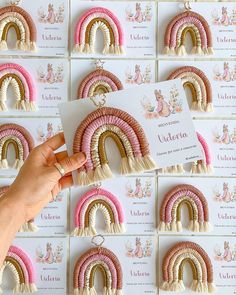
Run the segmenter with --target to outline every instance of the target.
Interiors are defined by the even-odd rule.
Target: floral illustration
[[[235,64],[233,68],[230,68],[230,66],[228,62],[224,62],[222,71],[219,69],[218,65],[215,66],[213,70],[213,79],[216,81],[222,81],[227,82],[236,81],[236,66]]]
[[[236,25],[236,9],[231,10],[233,11],[228,11],[228,9],[227,7],[222,7],[220,12],[216,9],[213,10],[211,14],[212,18],[212,24],[214,25],[221,26],[225,26]]]
[[[179,113],[183,111],[182,104],[182,100],[180,100],[178,90],[175,85],[171,88],[168,100],[164,97],[161,91],[162,90],[155,90],[154,92],[155,98],[155,102],[152,102],[150,98],[148,98],[145,96],[141,102],[141,104],[144,110],[144,115],[146,119],[153,119],[153,118],[157,119],[161,117],[167,117],[173,114]]]
[[[126,256],[132,258],[140,258],[151,257],[152,253],[152,244],[150,239],[144,240],[142,243],[141,238],[136,237],[135,241],[135,245],[132,244],[132,242],[128,241],[125,246],[126,250]]]
[[[53,123],[48,122],[47,125],[46,130],[41,126],[40,125],[37,129],[37,139],[39,143],[43,143],[44,142],[53,136],[57,134],[62,131],[62,127],[59,125],[55,127],[54,125],[53,127]]]
[[[234,186],[233,190],[230,190],[229,188],[229,184],[224,182],[223,185],[222,190],[220,191],[218,186],[216,186],[213,190],[213,197],[215,201],[227,203],[231,202],[235,202],[236,200],[236,186]]]
[[[232,245],[227,241],[224,241],[224,245],[220,247],[218,244],[215,246],[214,251],[214,259],[217,261],[222,261],[227,262],[236,261],[236,244]]]
[[[36,262],[38,263],[49,264],[60,263],[62,262],[63,254],[63,247],[62,243],[60,243],[57,245],[53,247],[51,243],[47,242],[49,243],[46,244],[45,251],[39,246],[36,250]]]
[[[143,72],[142,73],[141,66],[137,64],[135,66],[134,73],[131,72],[130,68],[127,68],[125,73],[126,79],[126,83],[129,84],[136,84],[138,85],[143,84],[147,84],[151,82],[151,66],[149,65],[146,66]]]
[[[141,3],[136,3],[135,8],[135,12],[130,6],[127,6],[125,11],[126,13],[126,20],[130,22],[135,22],[139,23],[150,22],[152,18],[151,4],[149,3],[145,4],[145,7],[143,7],[142,8]]]
[[[64,80],[64,68],[63,64],[62,64],[55,66],[51,65],[53,64],[48,64],[46,69],[42,66],[39,67],[37,71],[38,81],[40,83],[49,83],[47,84],[62,83]]]
[[[225,145],[232,144],[236,144],[236,128],[234,128],[234,130],[230,132],[228,125],[224,124],[223,123],[222,132],[219,132],[218,129],[215,129],[213,132],[213,139],[215,143],[223,144]]]
[[[142,183],[141,178],[136,178],[135,185],[135,187],[132,187],[131,183],[128,181],[126,185],[126,196],[130,198],[142,198],[151,197],[152,192],[152,188],[151,179],[145,179],[143,186]]]
[[[41,24],[42,23],[52,24],[63,23],[65,18],[64,10],[65,12],[64,3],[63,3],[57,8],[55,8],[53,3],[49,3],[47,9],[46,9],[41,6],[38,10],[38,20]]]

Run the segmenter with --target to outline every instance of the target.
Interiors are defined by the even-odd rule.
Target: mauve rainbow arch
[[[3,273],[6,267],[9,267],[12,272],[14,276],[15,282],[15,287],[13,291],[13,293],[33,293],[37,291],[37,288],[35,284],[35,273],[34,268],[30,259],[26,253],[21,249],[15,246],[11,246],[8,251],[7,255],[4,261],[3,265],[0,270],[0,286],[2,283]],[[0,288],[0,292],[2,291]]]
[[[143,171],[151,170],[155,169],[156,165],[150,154],[149,144],[143,129],[139,123],[131,116],[127,113],[119,109],[108,107],[102,107],[89,114],[78,127],[74,136],[73,151],[74,153],[85,152],[87,156],[87,161],[79,171],[77,179],[79,185],[85,185],[97,182],[104,179],[111,178],[112,176],[105,150],[105,142],[108,137],[112,138],[115,142],[120,152],[121,158],[120,174],[131,174]]]
[[[123,233],[125,232],[124,219],[124,213],[121,204],[116,196],[115,196],[110,192],[104,189],[100,188],[95,188],[85,193],[85,194],[80,197],[75,210],[75,228],[71,235],[76,236],[93,236],[97,235],[95,227],[95,221],[97,209],[102,211],[105,220],[106,228],[106,232],[112,234]]]
[[[195,12],[190,11],[186,11],[174,17],[169,23],[165,32],[164,41],[164,50],[163,54],[173,55],[186,55],[185,42],[186,33],[190,32],[192,38],[193,46],[191,54],[196,54],[200,55],[205,54],[213,54],[213,48],[211,31],[209,25],[205,19],[199,14]]]
[[[123,275],[121,265],[118,259],[114,253],[106,248],[102,247],[96,247],[89,250],[82,255],[77,261],[74,268],[73,283],[73,295],[92,294],[96,294],[94,286],[94,277],[97,269],[101,270],[104,286],[103,290],[103,294],[122,295]]]
[[[10,5],[12,6],[8,6],[0,8],[0,50],[8,50],[7,39],[8,33],[10,28],[14,28],[17,36],[16,49],[24,51],[31,51],[35,52],[37,50],[36,45],[37,34],[36,27],[32,18],[29,13],[24,10],[24,9],[19,7],[15,5]]]
[[[120,22],[113,12],[105,8],[101,7],[96,7],[88,10],[81,16],[76,25],[74,37],[74,51],[77,52],[93,53],[95,49],[96,33],[97,29],[101,29],[104,35],[104,43],[103,54],[124,54],[124,35],[122,27]]]
[[[6,102],[7,100],[7,91],[10,84],[12,84],[14,92],[16,99],[15,108],[20,110],[21,109],[27,111],[36,111],[36,88],[33,80],[31,76],[24,67],[14,63],[7,63],[0,65],[0,111],[4,111],[7,110]]]
[[[162,264],[162,275],[163,279],[160,288],[166,291],[179,292],[185,290],[183,279],[183,272],[184,266],[186,262],[190,264],[192,271],[193,276],[193,280],[190,288],[192,291],[199,292],[213,293],[216,289],[213,280],[213,269],[211,261],[208,255],[202,247],[197,244],[193,242],[186,241],[174,244],[167,252],[164,257]]]
[[[196,232],[206,232],[211,230],[211,226],[209,222],[209,214],[208,205],[207,201],[202,192],[195,187],[191,185],[185,184],[176,186],[166,193],[162,202],[160,210],[160,218],[159,231],[182,231],[181,214],[181,209],[182,205],[186,204],[188,209],[189,215],[189,221],[188,230]]]

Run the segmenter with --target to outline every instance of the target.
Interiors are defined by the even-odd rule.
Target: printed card
[[[110,72],[114,75],[120,80],[122,84],[124,89],[140,85],[154,83],[155,81],[155,62],[151,60],[102,60],[100,63],[98,60],[94,62],[93,60],[83,60],[73,59],[71,63],[71,78],[72,98],[73,100],[78,98],[78,89],[83,79],[92,72],[96,70],[96,64],[103,67],[104,70]]]
[[[122,288],[123,294],[134,294],[141,295],[146,293],[151,294],[156,294],[156,254],[155,250],[156,244],[156,239],[152,236],[134,236],[126,237],[122,236],[114,238],[110,236],[111,237],[106,237],[103,246],[107,248],[115,254],[120,262],[123,274],[123,286]],[[69,293],[72,294],[73,282],[73,275],[75,264],[76,262],[83,253],[94,247],[90,238],[79,239],[71,238],[70,241],[70,282],[69,280],[70,289]],[[95,277],[95,287],[97,291],[102,293],[103,287],[103,282],[102,277],[98,276],[98,271]]]
[[[180,232],[163,231],[158,233],[167,235],[176,234],[180,235],[187,234],[204,235],[202,234],[211,235],[228,235],[236,233],[235,225],[236,191],[235,181],[234,178],[209,178],[171,177],[159,177],[158,182],[158,218],[160,222],[160,215],[162,212],[161,205],[163,202],[167,193],[176,186],[185,184],[190,185],[198,189],[204,196],[207,203],[209,214],[209,222],[212,228],[211,232],[193,232],[188,230],[189,221],[190,221],[187,209],[184,205],[181,208],[181,221],[183,230]]]
[[[110,93],[90,99],[82,99],[59,105],[67,147],[69,154],[73,154],[73,144],[77,129],[81,123],[91,112],[95,111],[98,101],[107,107],[112,107],[128,113],[131,118],[135,118],[139,123],[143,133],[145,134],[150,147],[150,153],[158,168],[184,163],[203,158],[203,154],[194,129],[182,84],[180,80],[175,80],[154,84],[146,85]],[[109,149],[107,149],[108,157],[111,162],[111,166],[118,175],[117,169],[120,159],[114,156],[114,145],[108,145]],[[178,101],[178,106],[169,107],[168,101],[171,105],[172,100]],[[134,101],[131,108],[130,100]],[[92,145],[89,141],[88,145]]]
[[[31,32],[30,38],[36,39],[35,46],[36,44],[36,51],[31,51],[15,50],[16,45],[17,41],[17,31],[10,30],[7,37],[8,50],[0,52],[3,55],[18,55],[43,56],[57,56],[59,57],[68,56],[68,21],[69,15],[68,7],[69,3],[65,0],[55,0],[51,1],[49,0],[38,2],[36,5],[34,1],[29,0],[25,0],[20,3],[19,7],[24,9],[31,17],[35,25],[36,29],[36,37]],[[6,0],[1,0],[0,2],[1,6],[6,6]],[[31,26],[31,23],[27,20],[29,25]],[[18,24],[20,23],[18,20]]]
[[[55,238],[18,238],[13,241],[13,245],[19,248],[25,252],[30,259],[33,265],[35,273],[35,284],[38,290],[37,294],[42,295],[48,295],[52,294],[61,295],[66,295],[67,277],[67,238],[59,238],[53,237]],[[3,274],[3,282],[1,286],[3,290],[5,295],[10,295],[15,286],[15,282],[10,269],[6,268]]]
[[[236,140],[236,135],[235,122],[232,120],[195,120],[194,123],[196,129],[204,138],[209,146],[211,158],[213,169],[213,175],[220,176],[235,176],[236,174],[235,170],[236,166],[235,148]]]
[[[155,3],[153,2],[142,1],[142,3],[130,2],[123,1],[121,2],[116,1],[108,2],[96,1],[96,3],[87,1],[81,1],[71,0],[71,17],[72,21],[71,25],[72,29],[71,36],[71,47],[72,51],[75,45],[75,32],[83,40],[83,34],[87,38],[92,38],[90,43],[94,44],[94,48],[89,49],[94,49],[94,53],[86,53],[72,52],[72,56],[75,57],[105,57],[102,53],[104,49],[104,36],[102,32],[96,34],[97,26],[95,21],[95,32],[90,32],[90,27],[94,24],[93,19],[99,18],[99,14],[95,13],[93,18],[87,23],[85,25],[85,31],[80,34],[80,30],[76,27],[76,25],[82,15],[88,10],[95,7],[102,7],[111,11],[114,16],[109,15],[107,18],[107,23],[100,28],[105,32],[111,29],[112,27],[114,32],[119,32],[114,34],[115,36],[110,32],[105,38],[111,38],[111,40],[118,37],[121,43],[122,35],[120,32],[120,28],[113,16],[117,17],[120,23],[124,33],[123,40],[124,38],[123,46],[125,54],[123,55],[111,54],[111,58],[134,58],[155,57],[156,53],[155,28],[156,24],[155,17]]]
[[[62,131],[61,123],[59,118],[0,118],[0,125],[10,123],[18,124],[28,130],[33,138],[35,146],[36,146],[44,142],[51,137]],[[16,159],[15,155],[16,151],[14,150],[14,146],[10,144],[7,150],[7,156],[8,168],[6,169],[4,168],[0,169],[0,176],[14,176],[18,173],[18,169],[13,169],[14,164]]]
[[[186,66],[193,66],[201,70],[205,75],[209,81],[211,86],[212,95],[211,95],[213,104],[214,112],[205,112],[191,111],[192,117],[235,117],[236,115],[235,95],[236,83],[236,63],[233,61],[227,60],[225,61],[193,61],[159,61],[158,80],[162,81],[166,80],[171,73],[181,67]],[[193,102],[193,98],[190,90],[186,86],[185,90],[188,101],[190,107]],[[204,79],[203,82],[206,86],[206,82]]]
[[[159,266],[160,280],[161,283],[162,279],[162,274],[161,267],[163,260],[164,256],[169,248],[173,247],[176,243],[184,241],[188,241],[196,243],[202,247],[207,254],[210,260],[213,267],[213,281],[216,288],[215,294],[221,294],[225,293],[230,294],[234,294],[236,291],[235,277],[236,275],[235,267],[236,253],[235,248],[236,242],[236,238],[227,236],[215,237],[193,237],[191,236],[178,238],[180,237],[162,236],[159,238],[160,262]],[[184,266],[183,275],[185,290],[180,292],[183,294],[188,294],[193,293],[189,288],[192,282],[193,277],[192,273],[192,269],[187,262]],[[164,291],[159,288],[159,295],[170,295],[174,293],[172,292]],[[172,269],[174,268],[170,269],[170,273],[174,270]]]
[[[21,79],[25,84],[24,91],[27,95],[26,96],[30,101],[34,101],[37,109],[36,111],[31,111],[17,110],[15,106],[16,102],[20,99],[25,100],[25,94],[19,96],[10,86],[8,90],[6,88],[7,96],[5,103],[8,111],[0,112],[1,117],[6,116],[54,116],[58,115],[58,103],[65,102],[68,100],[68,85],[69,65],[66,59],[15,59],[13,63],[17,64],[15,68],[17,71],[17,65],[19,65],[24,68],[20,71],[26,71],[29,77],[26,82]],[[11,60],[1,59],[1,65],[13,61]],[[3,93],[0,98],[4,97]]]
[[[125,235],[136,234],[154,234],[156,229],[156,217],[155,219],[156,205],[155,199],[156,193],[156,184],[155,177],[151,176],[140,176],[138,177],[121,177],[117,179],[109,180],[103,182],[101,188],[111,193],[119,201],[124,214],[124,225],[126,229]],[[70,202],[71,210],[70,209],[71,217],[71,232],[76,228],[75,219],[81,219],[81,214],[76,209],[77,205],[86,192],[94,190],[93,186],[87,188],[81,187],[73,187],[71,190],[71,198]],[[96,221],[96,229],[97,233],[108,234],[105,229],[106,227],[106,216],[102,214],[97,214]],[[99,187],[97,193],[99,195]]]
[[[201,3],[191,2],[190,6],[193,12],[199,13],[200,15],[204,17],[210,27],[214,52],[214,55],[211,56],[207,55],[191,55],[191,57],[209,58],[232,58],[236,56],[235,51],[235,45],[236,41],[235,37],[236,33],[236,24],[235,3],[226,2],[224,3]],[[164,47],[164,36],[168,23],[177,15],[184,11],[182,3],[174,2],[158,2],[158,56],[162,58],[166,56],[162,54]],[[186,38],[185,43],[184,42],[187,52],[191,52],[192,47],[192,43],[191,38]],[[176,58],[176,56],[168,56],[168,58]],[[179,59],[182,56],[178,56]]]

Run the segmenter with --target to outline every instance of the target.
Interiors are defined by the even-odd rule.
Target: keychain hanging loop
[[[105,106],[106,100],[106,96],[103,92],[102,94],[98,94],[94,96],[91,96],[90,99],[97,108],[103,108],[101,107]]]
[[[96,69],[103,69],[103,65],[105,64],[105,61],[100,60],[102,59],[98,59],[93,63],[95,63]]]
[[[190,1],[186,1],[185,0],[184,5],[185,10],[190,11],[192,9],[190,5]]]
[[[103,235],[99,234],[100,235],[93,236],[92,240],[91,238],[91,243],[100,248],[101,246],[102,248],[102,246],[105,241],[105,239]],[[98,238],[101,238],[102,239],[100,243],[96,242],[97,237]]]
[[[9,0],[7,1],[9,5],[13,5],[16,6],[20,4],[21,2],[21,0]]]

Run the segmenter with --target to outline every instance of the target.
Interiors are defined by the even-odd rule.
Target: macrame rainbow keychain
[[[85,53],[94,53],[95,49],[96,35],[97,30],[99,29],[103,32],[104,38],[104,43],[103,54],[124,54],[124,35],[122,27],[120,22],[113,12],[105,8],[101,7],[96,7],[88,10],[81,16],[76,25],[74,37],[74,52]]]
[[[142,172],[155,169],[156,165],[150,154],[149,144],[143,129],[136,119],[123,110],[111,107],[105,107],[106,100],[105,93],[104,95],[98,97],[103,99],[98,103],[96,102],[94,97],[90,97],[90,100],[99,108],[87,116],[78,127],[75,133],[73,145],[73,153],[85,152],[87,156],[87,161],[82,167],[78,169],[78,174],[77,181],[79,185],[86,185],[98,182],[102,180],[110,178],[113,176],[108,161],[105,148],[106,138],[112,138],[118,147],[121,157],[120,173],[124,175],[133,174],[138,172]]]
[[[118,77],[115,76],[115,75],[108,71],[103,69],[103,62],[99,60],[95,62],[96,66],[96,70],[93,71],[86,76],[79,85],[77,97],[78,99],[83,98],[94,96],[98,94],[102,94],[114,91],[122,90],[123,86],[121,82]]]
[[[209,222],[209,214],[208,205],[207,201],[202,192],[195,187],[191,185],[185,184],[176,186],[166,193],[161,205],[160,212],[160,218],[159,231],[167,231],[178,232],[182,231],[181,214],[181,209],[182,205],[186,205],[188,209],[189,217],[189,221],[188,230],[196,232],[207,232],[211,230],[211,226]]]
[[[97,235],[92,239],[92,243],[97,247],[92,248],[84,253],[77,261],[74,268],[73,283],[73,295],[95,295],[96,291],[94,285],[94,280],[97,269],[101,271],[103,278],[104,287],[103,288],[103,295],[122,295],[123,279],[123,275],[121,265],[116,255],[110,250],[102,246],[105,239],[100,235],[103,239],[103,241],[99,244],[95,243],[94,239],[98,237]]]
[[[14,148],[16,160],[12,168],[16,169],[20,169],[23,164],[25,160],[28,156],[30,152],[34,147],[34,141],[32,137],[28,131],[23,127],[19,125],[11,123],[7,123],[7,124],[0,125],[0,168],[2,169],[6,169],[10,168],[8,163],[7,156],[9,145],[12,144]]]
[[[98,186],[98,187],[90,190],[80,197],[76,207],[75,214],[75,228],[71,235],[76,236],[93,236],[97,234],[95,227],[95,223],[96,213],[99,209],[102,212],[105,220],[106,228],[106,233],[111,234],[120,234],[125,232],[124,219],[124,213],[121,204],[118,199],[118,198],[108,191]]]
[[[169,249],[164,257],[162,265],[162,272],[163,280],[161,284],[160,288],[167,291],[180,292],[185,290],[183,279],[183,272],[185,264],[188,263],[191,267],[193,276],[193,280],[190,289],[195,292],[212,293],[216,290],[213,280],[213,269],[211,261],[208,255],[202,247],[197,244],[193,242],[186,241],[177,243]]]
[[[8,63],[0,65],[0,111],[6,111],[7,109],[6,103],[7,99],[7,91],[9,86],[12,85],[16,99],[15,108],[19,110],[32,111],[36,111],[36,90],[34,82],[30,74],[21,66],[17,64],[13,63]]]
[[[200,133],[196,132],[198,140],[202,148],[204,159],[193,162],[192,163],[190,173],[193,174],[209,174],[213,173],[213,167],[212,169],[211,159],[210,150],[206,141]],[[162,174],[163,173],[181,173],[185,172],[185,171],[182,164],[179,164],[179,165],[167,167],[160,170]]]
[[[163,54],[170,55],[180,55],[178,56],[186,55],[187,53],[185,45],[186,39],[186,34],[190,33],[193,45],[191,52],[191,54],[204,55],[209,55],[213,54],[212,34],[209,25],[205,19],[199,14],[190,10],[189,0],[184,5],[186,11],[183,12],[174,17],[169,23],[166,29],[164,39],[164,49]]]
[[[195,111],[206,112],[212,112],[213,110],[212,97],[212,91],[211,84],[209,80],[205,74],[199,69],[195,67],[191,66],[185,66],[177,69],[173,72],[171,73],[167,79],[168,80],[176,79],[180,78],[183,84],[184,88],[188,87],[191,91],[192,97],[192,101],[191,110]]]
[[[16,46],[16,50],[37,52],[36,46],[37,34],[36,27],[32,18],[29,13],[24,10],[24,9],[17,6],[21,1],[16,0],[12,0],[14,1],[9,1],[9,6],[4,7],[0,8],[0,50],[8,50],[7,39],[9,30],[12,28],[15,30],[17,38]]]
[[[13,275],[15,282],[15,287],[13,291],[13,293],[33,293],[37,291],[37,288],[35,284],[35,273],[33,265],[28,255],[21,249],[15,246],[11,246],[9,249],[3,265],[0,270],[0,286],[2,283],[4,269],[9,268],[13,274]],[[0,293],[4,293],[3,292],[0,288]]]

